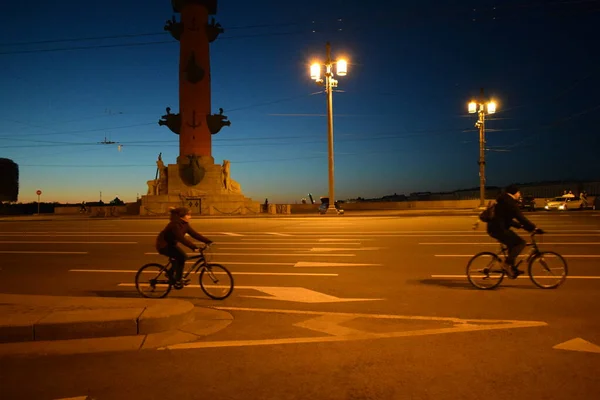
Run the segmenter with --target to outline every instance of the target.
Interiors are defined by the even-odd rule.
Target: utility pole
[[[318,63],[311,65],[311,77],[318,84],[324,86],[327,97],[328,140],[328,184],[329,186],[327,214],[338,214],[335,204],[334,175],[334,152],[333,129],[333,88],[337,87],[338,82],[334,77],[333,65],[336,64],[336,71],[338,76],[345,76],[347,73],[347,61],[342,59],[336,61],[331,59],[331,45],[327,41],[326,46],[325,77],[324,81],[320,76],[322,66]]]
[[[485,185],[486,183],[485,174],[485,118],[486,114],[492,114],[496,112],[496,103],[492,101],[485,103],[484,96],[484,89],[480,88],[480,96],[478,101],[471,101],[468,106],[469,113],[478,113],[478,119],[475,125],[479,130],[479,162],[478,160],[479,167],[480,189],[480,206],[481,208],[485,207]]]
[[[485,186],[486,182],[485,175],[485,112],[483,107],[480,107],[479,114],[479,148],[479,166],[480,188],[480,207],[485,207]],[[482,87],[480,90],[480,104],[483,104],[484,94],[484,90]]]

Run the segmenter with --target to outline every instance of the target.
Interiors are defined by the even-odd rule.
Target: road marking
[[[321,316],[293,324],[295,326],[335,336],[342,336],[363,334],[366,332],[355,329],[345,327],[340,325],[341,324],[356,319],[356,316],[342,315],[321,315]]]
[[[366,266],[380,266],[383,264],[378,264],[356,263],[339,263],[319,262],[298,262],[294,264],[294,267],[343,267]]]
[[[301,287],[279,287],[257,286],[239,286],[235,285],[234,290],[255,290],[271,295],[269,296],[261,296],[239,295],[239,297],[255,298],[262,299],[286,301],[304,303],[331,303],[385,300],[377,298],[341,298],[329,295]],[[120,283],[116,286],[125,287],[135,287],[135,283]],[[230,286],[219,285],[211,286],[211,288],[227,288]],[[191,284],[186,286],[188,288],[200,288],[200,285],[195,285]]]
[[[274,339],[197,342],[180,344],[159,348],[159,350],[194,349],[204,348],[291,344],[351,341],[371,339],[407,337],[452,333],[505,329],[548,326],[546,322],[540,321],[530,321],[470,319],[464,319],[441,317],[391,315],[341,313],[275,309],[260,309],[229,307],[215,307],[216,309],[234,311],[266,312],[305,315],[315,315],[319,317],[313,318],[296,325],[319,331],[323,331],[334,336],[314,337],[306,337]],[[453,327],[381,333],[364,332],[341,327],[337,324],[356,318],[364,318],[433,321],[452,323]],[[322,317],[329,317],[329,324],[326,319]]]
[[[107,242],[85,241],[0,241],[0,244],[138,244],[138,242]]]
[[[600,255],[562,255],[563,258],[600,258]],[[436,257],[468,257],[470,258],[474,256],[474,254],[458,255],[448,254],[444,254],[442,255],[433,255]],[[528,257],[528,255],[520,255],[521,258]]]
[[[65,398],[59,399],[55,399],[58,400],[87,400],[91,399],[87,396],[81,396],[77,397]]]
[[[238,233],[224,232],[220,232],[224,235],[231,236],[237,236],[235,237],[241,236],[245,236],[243,235]]]
[[[361,247],[354,248],[332,248],[321,247],[317,248],[312,248],[309,250],[314,252],[319,251],[371,251],[383,249],[385,248],[380,247],[368,247],[360,248]]]
[[[337,239],[329,238],[325,238],[323,239],[318,239],[319,242],[324,242],[341,241],[354,241],[359,239]],[[361,239],[359,240],[371,241],[374,239]]]
[[[419,245],[489,245],[493,245],[492,246],[498,242],[469,242],[471,243],[463,242],[426,242],[422,243],[419,243]],[[600,245],[600,242],[544,242],[540,245]]]
[[[465,275],[431,275],[432,278],[467,278],[467,276]],[[567,279],[592,279],[592,280],[596,279],[600,279],[600,276],[567,276]],[[536,279],[541,279],[545,278],[552,279],[556,279],[550,276],[546,277],[540,276],[541,277],[536,277]],[[527,276],[522,276],[524,275],[516,277],[519,279],[529,279],[529,277]]]
[[[221,264],[223,263],[229,265],[265,265],[286,266],[295,266],[295,263],[280,263],[258,262],[233,262],[227,261],[223,262],[218,260],[211,260],[210,259],[209,264]],[[193,264],[197,261],[186,261],[186,264]]]
[[[247,288],[257,290],[268,294],[271,296],[256,296],[244,295],[239,297],[257,298],[262,299],[309,303],[325,303],[344,302],[367,301],[384,300],[382,299],[352,298],[341,298],[301,287],[269,287],[261,286],[259,287],[235,287],[238,288]]]
[[[286,236],[288,237],[293,235],[281,233],[275,232],[265,232],[265,234],[267,234],[277,236]]]
[[[0,253],[9,254],[64,254],[88,254],[88,252],[76,252],[56,251],[0,251]]]
[[[268,254],[258,253],[222,253],[213,253],[217,256],[229,256],[233,255],[238,256],[291,256],[295,257],[300,256],[317,256],[338,257],[355,257],[355,254],[306,254],[302,253],[286,254],[266,253]],[[157,255],[160,253],[143,253],[146,255]],[[193,253],[192,254],[188,254],[188,256],[193,255],[198,255]]]
[[[553,346],[553,349],[557,349],[574,351],[585,352],[600,353],[600,346],[596,345],[581,338],[575,338],[557,345]]]
[[[221,250],[221,246],[228,245],[247,246],[243,249],[248,250],[249,246],[263,245],[278,246],[284,246],[307,245],[312,246],[322,244],[314,241],[291,241],[288,239],[283,242],[275,242],[271,241],[267,242],[253,242],[249,243],[237,242],[215,242],[214,244],[218,246]],[[351,245],[359,245],[362,243],[358,242],[352,243],[345,242],[335,243],[328,243],[326,244]],[[259,240],[264,240],[263,238]]]
[[[281,276],[338,276],[338,274],[332,273],[281,273],[259,272],[235,272],[234,275],[258,275]],[[137,273],[139,270],[115,270],[93,269],[70,269],[69,272],[80,272],[103,273]],[[144,273],[152,274],[157,272],[149,271],[144,271]],[[221,272],[216,272],[214,273],[218,274]]]

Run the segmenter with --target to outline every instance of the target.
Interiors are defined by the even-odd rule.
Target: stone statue
[[[158,178],[156,181],[156,194],[168,194],[168,166],[167,168],[162,160],[162,158],[160,154],[156,163],[158,170]]]
[[[239,193],[241,192],[241,188],[238,182],[234,181],[230,176],[230,163],[228,160],[224,160],[223,162],[221,174],[224,189],[230,192]]]

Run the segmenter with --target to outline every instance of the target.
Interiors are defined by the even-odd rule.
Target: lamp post
[[[494,114],[496,111],[496,104],[493,100],[484,104],[483,97],[483,89],[481,89],[481,96],[479,101],[471,101],[468,105],[468,111],[473,114],[478,113],[478,120],[475,125],[479,130],[479,166],[480,188],[480,207],[485,207],[485,114]]]
[[[345,76],[347,73],[347,62],[342,59],[336,61],[331,59],[331,47],[329,41],[326,44],[326,55],[324,79],[321,78],[321,63],[313,63],[310,68],[311,78],[318,84],[325,87],[325,91],[327,96],[328,140],[328,146],[329,197],[329,202],[326,214],[338,213],[335,207],[334,177],[333,119],[333,109],[332,102],[333,88],[337,87],[338,81],[334,78],[333,65],[336,64],[336,72],[338,76]]]

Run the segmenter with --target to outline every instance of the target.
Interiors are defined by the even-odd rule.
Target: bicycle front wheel
[[[554,252],[541,252],[533,257],[530,261],[528,267],[528,271],[531,281],[537,286],[544,289],[550,289],[558,287],[566,280],[568,273],[568,269],[567,264],[563,257],[559,254]]]
[[[171,289],[171,283],[166,273],[166,268],[162,265],[154,263],[142,266],[137,273],[135,277],[135,285],[138,292],[141,296],[148,298],[163,298],[168,295]]]
[[[200,287],[205,294],[212,299],[221,300],[227,298],[232,293],[234,285],[233,275],[223,266],[219,264],[207,264],[201,271],[199,278]]]
[[[470,283],[475,287],[479,289],[487,290],[496,288],[503,280],[505,273],[502,267],[502,262],[498,255],[491,252],[484,252],[474,255],[468,263],[466,270],[467,277]]]

